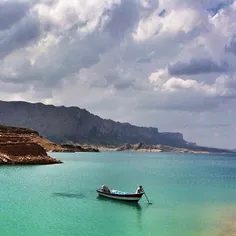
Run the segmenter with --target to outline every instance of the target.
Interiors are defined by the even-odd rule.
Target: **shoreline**
[[[216,228],[216,232],[213,233],[208,236],[215,236],[217,232],[217,236],[235,236],[236,234],[236,212],[235,214],[236,206],[234,205],[228,205],[223,211],[222,215],[220,218],[219,223],[219,227]]]
[[[107,148],[99,148],[99,151],[102,152],[136,152],[143,153],[147,152],[152,153],[183,153],[200,154],[211,154],[211,152],[199,151],[164,151],[155,149],[151,149],[147,150],[146,149],[134,150],[129,150],[119,151],[115,149]],[[220,152],[219,154],[221,154]]]
[[[142,143],[139,143],[135,144],[127,144],[120,146],[113,146],[93,145],[86,145],[97,149],[102,152],[108,152],[106,151],[113,152],[142,152],[163,153],[180,153],[199,154],[232,154],[232,155],[236,154],[236,152],[235,152],[228,150],[207,148],[195,147],[176,147],[158,144],[156,145],[147,145]]]
[[[4,166],[8,165],[9,166],[20,165],[18,166],[31,165],[46,165],[59,164],[64,163],[61,161],[56,159],[49,156],[37,156],[39,157],[31,156],[17,157],[17,159],[12,158],[4,156],[3,157],[0,153],[0,165]]]

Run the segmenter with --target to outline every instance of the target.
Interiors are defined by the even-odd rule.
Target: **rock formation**
[[[69,144],[61,144],[63,145],[59,145],[63,148],[63,152],[99,152],[99,149],[98,148],[88,147],[82,147],[81,145]],[[59,150],[55,149],[54,148],[54,152],[56,152]]]
[[[43,141],[44,140],[36,131],[24,128],[4,126],[0,124],[0,165],[29,165],[52,164],[63,163],[60,161],[55,159],[48,156],[45,148],[40,144],[39,140]]]

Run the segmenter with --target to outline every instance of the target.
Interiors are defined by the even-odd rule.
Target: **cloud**
[[[168,68],[168,73],[171,75],[177,76],[182,75],[191,75],[209,73],[223,73],[228,71],[229,69],[229,64],[226,62],[225,61],[218,63],[210,59],[202,58],[198,58],[200,59],[192,59],[188,62],[178,62],[174,64],[169,65]]]
[[[30,4],[26,2],[12,1],[4,1],[0,2],[0,31],[9,29],[11,27],[16,23],[22,19],[27,13],[30,7]]]
[[[236,1],[208,0],[203,1],[187,0],[96,0],[86,1],[42,0],[34,1],[22,0],[20,1],[4,1],[0,3],[0,83],[1,90],[0,99],[15,100],[40,101],[48,103],[81,106],[103,117],[119,120],[146,126],[152,125],[164,130],[185,132],[188,138],[194,141],[206,140],[205,136],[209,135],[202,129],[195,140],[189,129],[182,129],[184,125],[199,124],[210,124],[214,117],[215,123],[222,124],[226,113],[232,109],[231,117],[235,116],[236,112],[232,105],[236,97],[235,80],[236,67],[234,63],[235,52],[236,10]],[[203,122],[200,114],[211,113],[216,115],[206,115]],[[231,120],[225,123],[233,124]],[[190,117],[189,113],[195,114]],[[4,7],[5,13],[1,11]]]
[[[177,77],[173,77],[169,74],[167,69],[162,69],[152,74],[151,74],[149,78],[150,82],[155,85],[155,88],[158,89],[165,91],[175,91],[184,89],[187,90],[192,90],[201,92],[206,94],[218,96],[219,95],[223,97],[232,95],[232,90],[233,92],[236,88],[236,73],[234,73],[230,75],[222,75],[216,78],[214,83],[212,84],[207,84],[207,83],[203,81],[199,82],[193,79],[184,79]]]
[[[139,13],[138,4],[133,0],[125,1],[127,0],[121,0],[121,3],[118,5],[114,5],[113,9],[107,12],[109,18],[110,18],[106,25],[104,31],[108,30],[108,31],[112,36],[115,39],[123,39],[126,33],[130,33],[134,27],[137,23],[139,18]]]
[[[206,84],[203,82],[200,83],[195,80],[191,79],[184,79],[176,77],[170,77],[168,73],[167,69],[163,69],[151,74],[149,78],[150,82],[154,85],[156,90],[164,91],[169,92],[173,92],[181,90],[190,90],[210,95],[215,93],[215,86]]]
[[[25,46],[35,38],[39,35],[39,26],[36,21],[38,20],[30,13],[30,9],[33,5],[28,2],[24,1],[17,1],[19,2],[11,1],[4,1],[0,3],[0,60],[6,56],[13,51],[20,48]]]
[[[215,79],[214,83],[209,84],[203,81],[199,81],[192,79],[186,79],[178,77],[173,77],[169,75],[167,69],[161,69],[154,73],[149,76],[149,80],[154,87],[156,92],[156,97],[158,101],[156,105],[152,103],[151,107],[155,107],[158,109],[169,110],[194,111],[210,111],[214,110],[227,103],[227,100],[236,100],[236,79],[235,74],[228,76],[220,76]]]
[[[66,2],[62,1],[46,2],[42,2],[37,5],[30,11],[39,17],[30,19],[25,17],[19,25],[7,35],[0,45],[0,51],[4,57],[16,48],[15,47],[19,48],[28,45],[27,52],[21,60],[26,61],[27,67],[25,67],[25,63],[20,63],[11,59],[15,56],[9,56],[3,63],[8,65],[14,73],[2,75],[5,81],[11,82],[16,81],[21,81],[23,82],[37,80],[50,86],[59,85],[64,78],[79,72],[83,68],[88,68],[100,61],[100,55],[110,50],[119,41],[118,33],[122,40],[123,35],[131,27],[133,20],[133,14],[127,14],[127,8],[133,10],[131,0],[129,3],[116,1],[104,1],[103,5],[95,1],[91,4],[85,4],[85,8],[76,1]],[[29,42],[38,38],[37,44],[29,45]],[[123,14],[126,14],[125,21],[121,22]],[[116,29],[119,24],[119,34]],[[39,26],[43,30],[39,32]],[[127,24],[128,20],[131,25]]]
[[[221,76],[216,79],[216,88],[218,92],[222,97],[230,99],[235,99],[236,97],[236,75],[234,74],[230,76]]]
[[[218,123],[216,124],[205,124],[200,127],[205,128],[220,128],[229,127],[233,125],[231,124],[224,124]]]
[[[229,44],[225,46],[225,51],[230,53],[234,53],[232,54],[236,55],[236,35],[234,35],[230,40]]]
[[[208,10],[212,15],[212,16],[216,15],[219,11],[229,6],[233,3],[233,0],[227,0],[229,1],[218,2],[220,3],[214,2],[216,3],[212,6],[209,6],[209,8],[207,8],[207,12]]]

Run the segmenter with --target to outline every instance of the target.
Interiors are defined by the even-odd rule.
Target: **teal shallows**
[[[1,235],[8,236],[71,236],[77,235],[94,236],[110,235],[115,236],[190,236],[200,236],[217,235],[216,233],[236,208],[236,157],[224,155],[197,155],[181,154],[149,153],[102,152],[100,153],[79,153],[75,154],[55,153],[51,155],[65,162],[61,165],[13,167],[0,167],[0,197],[1,201],[0,212],[0,223]],[[96,189],[103,184],[126,192],[135,191],[139,184],[143,186],[152,205],[148,205],[144,195],[138,204],[127,204],[111,200],[101,199],[97,197]]]

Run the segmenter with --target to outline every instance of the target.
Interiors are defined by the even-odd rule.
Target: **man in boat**
[[[110,193],[110,190],[107,186],[103,185],[102,184],[102,188],[101,188],[103,192]]]
[[[136,191],[136,194],[139,194],[144,192],[143,188],[141,187],[143,186],[139,186]]]

